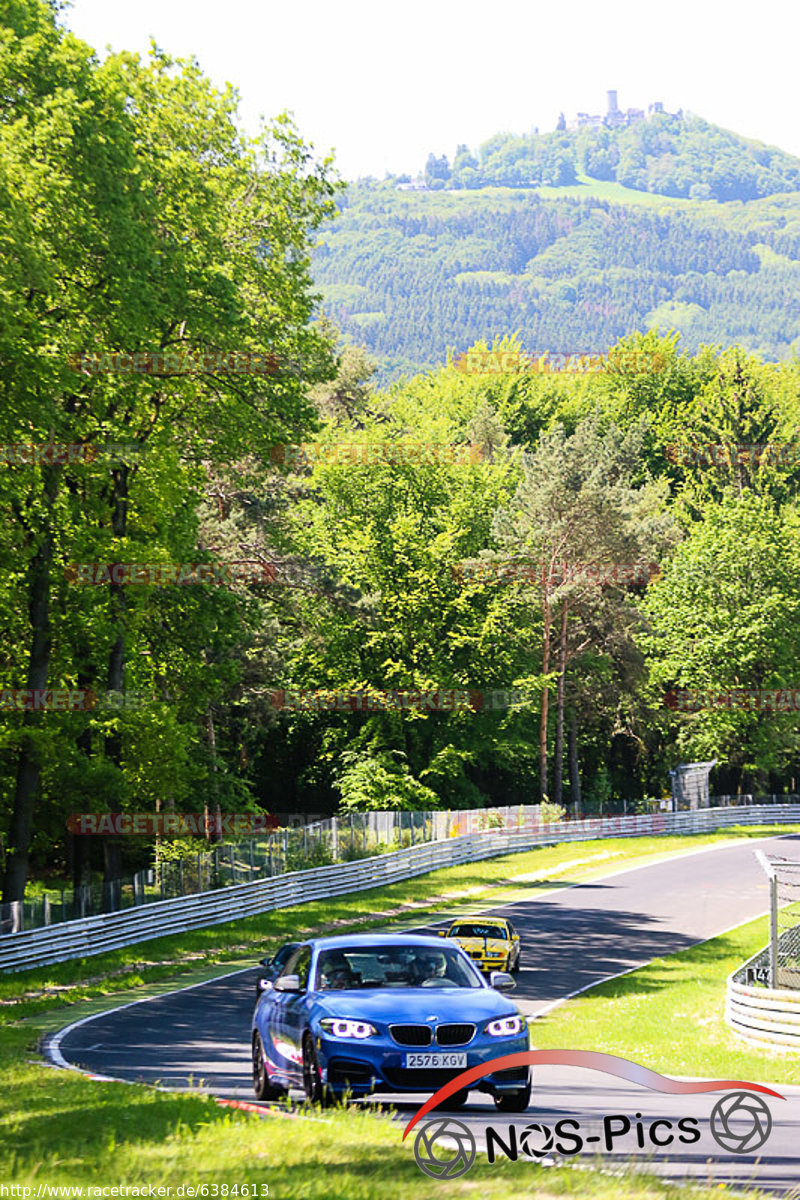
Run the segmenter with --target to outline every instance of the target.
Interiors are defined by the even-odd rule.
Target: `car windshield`
[[[412,944],[406,946],[388,945],[345,947],[323,951],[318,958],[316,978],[316,990],[329,990],[420,987],[471,988],[484,986],[480,975],[458,950],[444,946],[432,947]]]
[[[504,927],[489,924],[461,923],[451,928],[448,935],[452,937],[477,938],[507,938],[507,932]]]

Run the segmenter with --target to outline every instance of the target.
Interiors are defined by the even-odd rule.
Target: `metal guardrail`
[[[537,832],[492,829],[436,841],[369,858],[285,874],[277,877],[153,903],[137,908],[71,921],[54,926],[0,936],[0,971],[15,971],[93,955],[164,936],[226,922],[314,900],[380,887],[441,868],[561,842],[576,842],[608,837],[705,832],[730,825],[788,822],[800,823],[800,804],[774,804],[724,809],[709,809],[551,823]]]

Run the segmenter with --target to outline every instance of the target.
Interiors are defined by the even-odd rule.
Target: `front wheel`
[[[307,1034],[303,1042],[303,1084],[307,1100],[311,1104],[326,1107],[336,1102],[336,1096],[322,1083],[322,1075],[312,1036]]]
[[[526,1111],[529,1106],[531,1094],[531,1085],[530,1081],[524,1089],[501,1095],[495,1095],[494,1099],[495,1107],[499,1112],[514,1113],[520,1113]]]
[[[469,1093],[469,1089],[463,1089],[450,1096],[437,1107],[444,1110],[454,1110],[463,1108],[468,1099]]]

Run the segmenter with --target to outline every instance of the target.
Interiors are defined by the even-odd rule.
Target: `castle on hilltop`
[[[567,124],[567,128],[572,131],[587,127],[592,128],[616,128],[625,127],[636,124],[664,112],[663,104],[658,100],[650,104],[646,115],[643,109],[629,108],[623,110],[618,107],[617,90],[608,90],[607,95],[607,112],[602,115],[597,115],[580,112]]]

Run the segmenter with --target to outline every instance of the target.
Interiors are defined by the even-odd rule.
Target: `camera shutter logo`
[[[741,1154],[751,1153],[761,1148],[769,1138],[772,1127],[772,1116],[764,1100],[760,1096],[737,1090],[719,1100],[712,1111],[709,1124],[711,1133],[718,1145],[729,1152]]]
[[[529,1157],[544,1158],[553,1148],[554,1139],[552,1130],[546,1125],[534,1122],[525,1126],[521,1134],[519,1142],[521,1148]]]
[[[426,1122],[417,1133],[414,1145],[414,1152],[417,1164],[424,1173],[435,1179],[455,1179],[466,1173],[473,1164],[476,1152],[476,1144],[473,1134],[465,1124],[447,1117]]]

